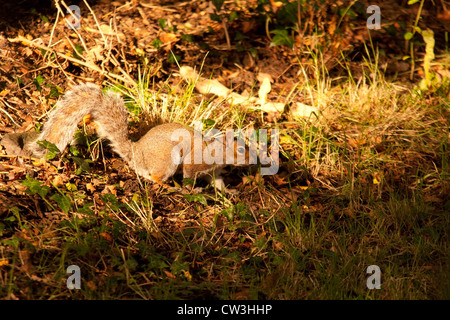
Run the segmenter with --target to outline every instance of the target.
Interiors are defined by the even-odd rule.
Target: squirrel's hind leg
[[[173,189],[173,187],[167,184],[166,181],[175,174],[178,166],[179,165],[171,164],[167,167],[166,168],[167,163],[163,161],[162,165],[154,167],[152,169],[148,174],[148,178],[152,181],[168,189]]]

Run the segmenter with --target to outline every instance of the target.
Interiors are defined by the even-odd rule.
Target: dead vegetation
[[[249,170],[229,170],[224,181],[240,191],[238,195],[225,195],[205,185],[202,193],[194,193],[188,185],[175,194],[138,178],[126,165],[92,134],[96,130],[81,125],[77,144],[58,158],[45,161],[0,154],[0,297],[7,299],[164,299],[173,298],[268,299],[448,299],[449,153],[449,94],[448,11],[443,2],[423,5],[418,26],[435,30],[435,57],[431,64],[432,80],[425,91],[418,86],[427,73],[424,69],[425,45],[418,32],[409,43],[404,37],[416,20],[420,3],[404,7],[399,3],[383,4],[383,29],[367,32],[365,11],[366,2],[326,1],[320,6],[305,5],[285,34],[279,26],[279,13],[286,9],[279,2],[227,1],[220,11],[207,1],[165,3],[156,1],[81,1],[81,29],[68,29],[65,1],[58,1],[51,7],[19,7],[16,18],[3,20],[0,31],[0,133],[33,131],[45,123],[46,114],[64,91],[79,82],[95,82],[122,92],[130,111],[130,134],[137,138],[156,123],[174,121],[190,124],[200,120],[207,128],[280,129],[281,164],[277,175],[260,176],[257,165]],[[379,264],[383,275],[382,290],[366,289],[366,267]],[[66,268],[74,264],[83,269],[82,290],[68,290]],[[276,36],[289,36],[293,42],[274,46]],[[193,67],[197,73],[193,78],[186,77],[181,67]],[[212,13],[228,19],[212,21]],[[263,12],[273,19],[262,20]],[[172,183],[182,185],[179,178]]]

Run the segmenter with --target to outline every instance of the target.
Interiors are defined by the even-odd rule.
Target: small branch
[[[44,45],[39,44],[27,39],[22,37],[16,38],[7,38],[11,42],[20,42],[26,45],[34,47],[54,53],[54,54],[72,62],[77,63],[99,73],[111,79],[115,79],[134,86],[137,84],[128,74],[125,74],[125,77],[111,73],[101,69],[97,65],[77,59],[56,51]]]
[[[6,115],[11,121],[14,124],[19,127],[21,126],[11,117],[11,116],[7,111],[2,108],[0,108],[1,111],[6,114]],[[3,104],[11,108],[11,106],[5,101],[1,98],[0,97],[0,102],[1,100]]]
[[[225,19],[223,19],[222,22],[223,27],[227,43],[228,49],[229,51],[231,48],[231,43],[227,28],[227,24]]]

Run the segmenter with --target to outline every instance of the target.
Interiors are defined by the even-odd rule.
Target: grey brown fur
[[[97,85],[88,83],[75,86],[65,94],[54,109],[50,113],[42,131],[36,137],[34,133],[8,134],[1,140],[8,154],[29,155],[40,157],[44,156],[46,152],[35,142],[45,140],[55,144],[62,152],[72,140],[78,125],[85,115],[90,114],[97,124],[97,132],[100,137],[109,140],[114,151],[135,170],[138,175],[166,186],[165,182],[178,171],[182,172],[184,178],[191,178],[206,177],[211,181],[214,172],[216,186],[221,189],[225,187],[220,175],[221,169],[226,165],[225,154],[226,148],[232,148],[235,159],[239,149],[236,142],[232,145],[223,142],[224,161],[220,164],[194,163],[194,153],[201,151],[216,141],[206,143],[198,134],[194,134],[194,130],[183,125],[175,123],[169,123],[157,126],[148,131],[138,142],[132,142],[128,137],[128,112],[121,97],[117,94],[110,91],[103,93]],[[172,141],[172,134],[178,130],[185,133],[190,141],[190,145],[188,140]],[[182,147],[182,151],[178,154],[181,163],[175,163],[172,159],[172,151],[177,145]],[[250,164],[248,148],[246,147],[245,164]],[[191,154],[190,162],[186,161],[187,154]],[[23,140],[23,147],[19,142]]]

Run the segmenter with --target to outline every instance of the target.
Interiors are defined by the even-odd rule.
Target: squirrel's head
[[[225,135],[221,132],[217,133],[213,137],[206,135],[207,146],[204,150],[204,155],[214,160],[213,163],[218,164],[240,166],[248,165],[257,163],[257,153],[256,148],[250,148],[246,145],[245,140],[239,137],[239,134],[236,138],[233,130],[227,130]]]

